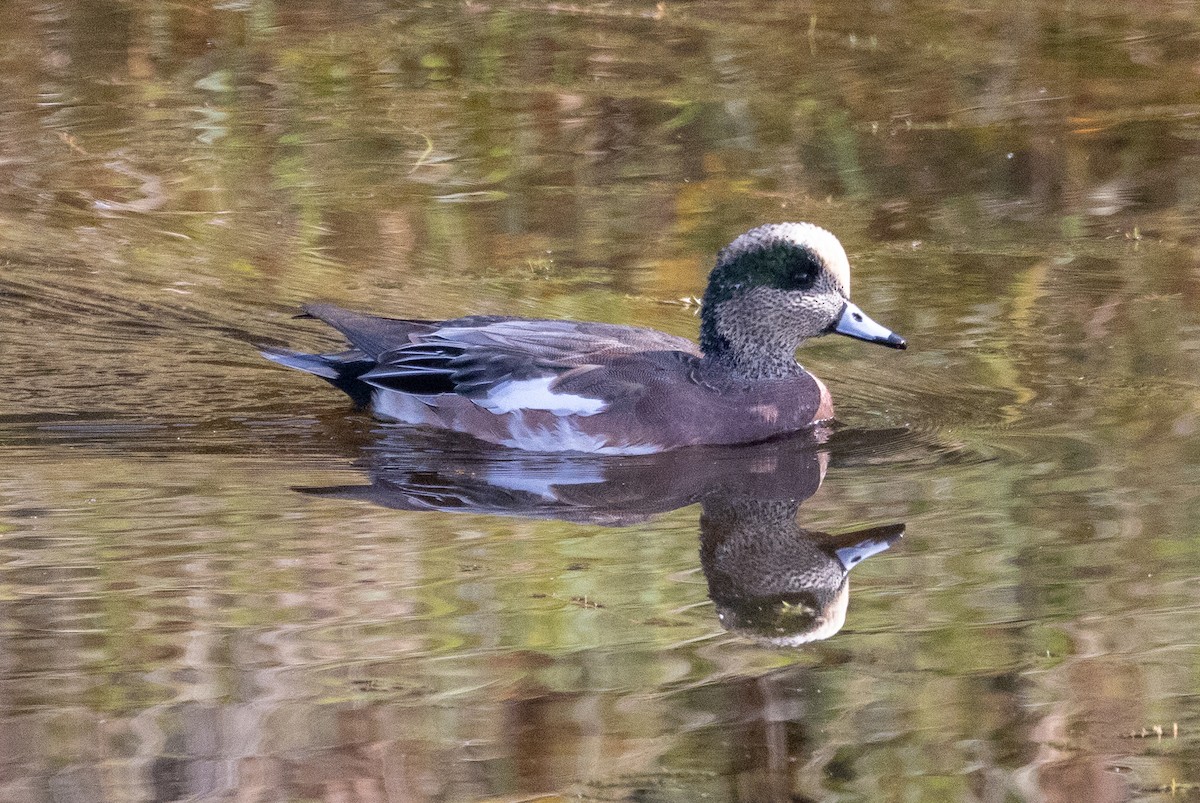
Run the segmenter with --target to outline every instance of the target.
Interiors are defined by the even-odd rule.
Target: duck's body
[[[263,351],[269,359],[323,377],[386,419],[465,432],[485,441],[528,450],[639,454],[695,445],[751,443],[803,429],[833,417],[832,401],[822,382],[795,363],[794,350],[802,340],[831,330],[901,348],[905,341],[866,318],[848,300],[848,263],[839,243],[828,232],[805,223],[764,226],[743,235],[722,252],[705,293],[700,347],[688,340],[647,329],[597,323],[474,316],[441,322],[367,316],[324,304],[309,305],[305,311],[343,333],[354,348],[346,353],[319,355],[280,350]]]
[[[652,330],[605,324],[555,320],[473,317],[440,322],[390,319],[358,314],[329,305],[309,305],[305,311],[342,332],[357,349],[336,355],[265,352],[275,361],[322,376],[340,386],[385,419],[464,432],[493,443],[529,450],[638,454],[692,445],[754,442],[802,429],[832,416],[832,404],[824,384],[800,368],[793,376],[753,380],[737,378],[705,358],[691,341]]]

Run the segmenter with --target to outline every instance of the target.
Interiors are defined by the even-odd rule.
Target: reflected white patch
[[[578,415],[589,416],[602,412],[607,405],[601,400],[570,394],[555,393],[549,388],[556,377],[540,377],[535,379],[503,382],[491,389],[485,398],[476,400],[476,404],[494,413],[500,414],[523,410],[546,410],[558,416]]]
[[[557,501],[556,488],[574,485],[597,484],[604,481],[604,473],[594,466],[577,467],[559,464],[550,466],[528,466],[519,463],[494,466],[486,472],[486,481],[491,485],[509,490],[534,494],[548,501]]]

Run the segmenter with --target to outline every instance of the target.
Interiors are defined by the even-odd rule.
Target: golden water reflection
[[[7,540],[10,568],[22,567],[20,598],[8,603],[6,765],[19,782],[7,790],[13,798],[55,793],[58,784],[85,798],[172,800],[229,795],[252,799],[472,799],[500,786],[526,793],[573,789],[586,796],[635,795],[642,784],[657,787],[657,763],[694,741],[725,743],[728,723],[768,749],[734,772],[734,778],[781,793],[792,783],[799,724],[776,722],[779,716],[802,719],[816,702],[795,694],[796,672],[750,678],[721,669],[722,653],[758,643],[792,647],[834,635],[845,621],[850,567],[887,548],[904,530],[895,525],[834,537],[798,528],[796,510],[821,488],[835,440],[805,436],[750,447],[701,449],[632,458],[524,454],[435,433],[385,428],[372,433],[358,462],[370,481],[299,487],[287,492],[317,504],[370,502],[384,511],[418,511],[395,536],[356,535],[334,518],[298,543],[276,542],[269,557],[248,541],[226,540],[217,511],[195,511],[207,525],[161,523],[141,544],[124,538],[105,564],[103,539],[68,543],[40,534],[41,510],[27,509],[28,534]],[[527,518],[600,525],[626,544],[627,559],[603,568],[568,531],[551,541],[520,523]],[[503,537],[549,548],[553,574],[530,564],[530,557],[438,512],[475,522],[481,514],[516,517]],[[662,558],[645,567],[640,559],[667,549],[680,599],[650,604],[642,578],[662,572]],[[283,502],[274,482],[247,515],[258,522],[256,541],[292,529],[267,513]],[[109,510],[131,505],[146,517],[157,502],[115,488],[85,504]],[[138,612],[119,626],[104,601],[126,596]],[[684,770],[688,788],[714,783],[708,771]],[[731,642],[717,635],[705,588],[722,626],[740,637]],[[682,514],[668,526],[653,523],[676,509]],[[820,672],[824,661],[802,662],[806,674]],[[554,636],[544,628],[565,625],[575,634]],[[75,757],[64,770],[53,757]]]
[[[1195,796],[1200,779],[1197,618],[1200,608],[1200,268],[1200,12],[1185,2],[941,2],[391,3],[13,0],[0,14],[0,800],[281,799],[509,799],[544,793],[607,800],[1159,800]],[[806,218],[836,231],[853,260],[855,298],[911,338],[903,359],[885,360],[850,343],[816,342],[799,356],[831,386],[844,439],[829,443],[826,481],[797,510],[681,494],[646,505],[652,483],[638,480],[573,519],[557,504],[580,484],[529,497],[548,517],[399,509],[292,490],[369,484],[374,425],[329,391],[267,367],[253,346],[292,340],[297,304],[321,298],[381,314],[438,317],[485,313],[607,320],[695,336],[693,306],[717,248],[752,224]],[[905,521],[905,539],[855,568],[845,624],[835,637],[783,650],[721,625],[742,559],[782,564],[788,556],[737,549],[762,522],[825,555],[846,534]],[[684,490],[710,468],[686,466],[669,478]],[[824,610],[814,597],[788,612]]]
[[[372,483],[305,490],[320,496],[365,500],[395,509],[520,516],[613,526],[630,526],[679,508],[700,504],[700,562],[723,627],[782,647],[832,637],[844,623],[849,597],[848,571],[866,558],[886,549],[905,532],[903,524],[872,527],[835,536],[800,528],[796,520],[800,505],[820,489],[829,459],[827,432],[804,433],[790,438],[736,448],[695,448],[633,458],[612,459],[575,455],[538,455],[485,447],[469,439],[418,437],[407,429],[388,430],[380,443],[373,444],[367,461]]]

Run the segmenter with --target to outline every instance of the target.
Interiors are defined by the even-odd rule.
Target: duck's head
[[[834,234],[809,223],[764,224],[741,235],[719,253],[716,266],[711,273],[702,306],[701,348],[706,356],[749,378],[786,376],[798,370],[793,353],[803,340],[833,332],[894,348],[905,349],[907,341],[869,318],[849,300],[850,274],[848,257]]]

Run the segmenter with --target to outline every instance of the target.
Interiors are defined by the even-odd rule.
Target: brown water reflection
[[[401,429],[386,430],[368,461],[372,483],[305,489],[312,494],[370,501],[393,509],[510,515],[623,527],[648,521],[654,515],[700,503],[700,561],[719,620],[725,628],[779,646],[793,646],[833,636],[844,623],[849,597],[848,572],[864,559],[885,550],[905,532],[903,524],[867,528],[835,537],[797,527],[798,507],[820,488],[829,461],[828,433],[811,433],[739,448],[695,448],[622,460],[580,455],[549,455],[490,448],[466,438],[459,440]],[[906,433],[869,434],[876,445]]]
[[[1197,796],[1200,426],[1200,14],[1191,2],[628,3],[153,2],[13,0],[0,14],[0,800],[337,799],[518,799],[536,794],[643,800],[1156,800]],[[619,527],[474,513],[413,512],[291,490],[363,483],[359,460],[377,442],[370,423],[328,392],[265,366],[251,344],[292,339],[296,304],[322,297],[353,308],[443,318],[473,312],[630,322],[692,337],[697,322],[681,299],[699,293],[716,248],[753,224],[806,219],[835,230],[855,262],[855,297],[911,340],[903,360],[883,362],[852,344],[818,342],[800,355],[830,386],[846,434],[903,429],[904,435],[830,444],[827,480],[799,509],[804,528],[838,534],[903,520],[905,541],[856,568],[848,623],[835,638],[784,651],[724,629],[718,622],[696,535],[701,502]]]

